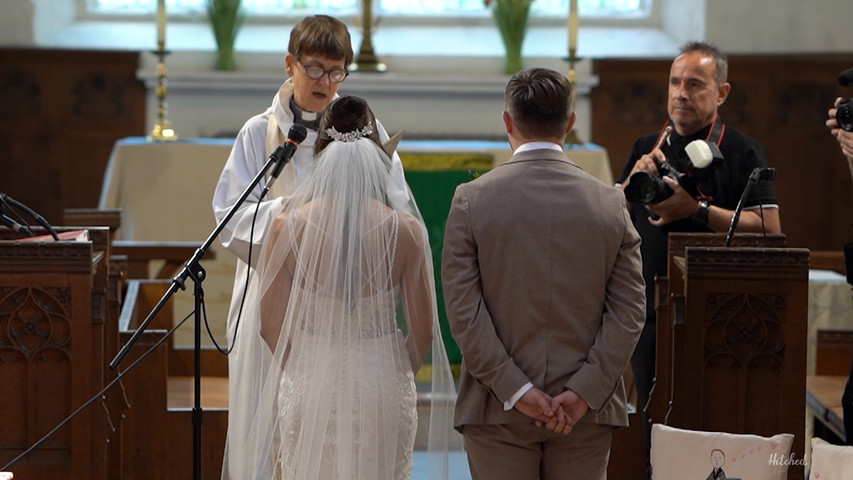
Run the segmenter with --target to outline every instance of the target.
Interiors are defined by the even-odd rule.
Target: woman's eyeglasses
[[[330,81],[336,83],[340,83],[344,81],[350,73],[348,71],[341,69],[326,70],[318,65],[304,65],[301,61],[297,61],[303,68],[308,78],[315,80],[321,79],[324,75],[328,74]]]

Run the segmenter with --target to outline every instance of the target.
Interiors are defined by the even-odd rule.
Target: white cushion
[[[830,444],[819,438],[813,438],[811,441],[812,450],[811,455],[811,469],[809,480],[853,480],[853,446],[840,446]]]
[[[745,480],[786,480],[794,434],[778,434],[771,437],[763,437],[756,435],[684,430],[656,424],[652,427],[651,442],[651,460],[653,480],[670,480],[703,479],[709,478],[713,468],[712,461],[718,461],[727,478],[739,478]]]

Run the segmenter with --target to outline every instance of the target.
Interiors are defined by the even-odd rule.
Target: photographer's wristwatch
[[[707,225],[710,210],[710,206],[708,202],[702,199],[699,203],[699,207],[695,213],[691,217],[694,221],[702,225]]]

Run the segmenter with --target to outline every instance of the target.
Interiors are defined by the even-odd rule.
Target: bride
[[[411,478],[418,421],[415,375],[431,355],[431,367],[424,370],[432,376],[428,464],[429,478],[447,478],[447,443],[455,392],[437,318],[432,257],[425,226],[414,203],[399,204],[388,195],[391,161],[379,142],[375,119],[365,101],[357,97],[342,97],[328,106],[320,126],[311,178],[285,199],[270,228],[258,261],[250,296],[249,318],[259,318],[254,348],[266,350],[258,355],[270,355],[267,369],[257,374],[259,396],[257,412],[246,412],[251,434],[238,446],[229,438],[230,458],[239,450],[248,478],[397,480]]]

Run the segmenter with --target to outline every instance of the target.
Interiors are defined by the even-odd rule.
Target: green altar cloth
[[[452,154],[431,154],[401,153],[401,158],[405,171],[405,175],[422,215],[427,228],[433,256],[438,313],[441,324],[441,329],[449,360],[452,365],[457,366],[461,363],[461,353],[451,334],[446,315],[441,282],[441,261],[444,233],[451,202],[457,186],[470,180],[493,167],[494,155],[481,153],[475,154],[456,153]]]

